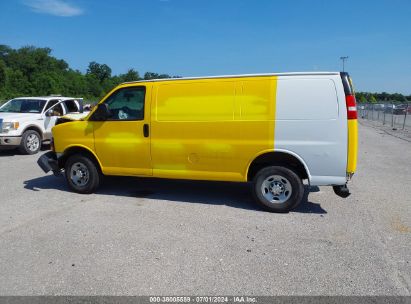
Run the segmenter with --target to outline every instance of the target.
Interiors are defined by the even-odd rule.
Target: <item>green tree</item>
[[[32,95],[32,85],[30,81],[25,76],[22,71],[18,70],[10,70],[8,74],[8,80],[9,94],[13,95],[14,96],[22,96],[26,95],[27,96]]]
[[[4,88],[6,84],[7,78],[6,66],[3,60],[1,58],[0,60],[0,91]]]
[[[395,102],[402,102],[404,100],[404,96],[403,95],[398,93],[393,93],[395,94],[390,94],[390,99]]]
[[[111,77],[111,73],[112,71],[110,67],[108,65],[104,64],[100,64],[96,62],[92,61],[94,62],[90,62],[87,70],[87,74],[89,74],[93,75],[98,79],[100,83],[104,83],[103,82]]]
[[[0,45],[0,59],[5,60],[7,59],[10,53],[14,51],[13,49],[6,45]]]
[[[170,75],[166,74],[161,74],[150,72],[146,72],[144,75],[144,80],[159,79],[173,78]]]
[[[130,69],[124,74],[118,76],[123,79],[124,83],[125,82],[137,81],[141,79],[138,72],[133,69]]]
[[[367,103],[367,100],[365,96],[363,95],[361,95],[359,99],[359,102],[363,103]]]
[[[88,96],[92,96],[96,98],[99,98],[102,94],[102,87],[99,79],[93,74],[88,74],[86,75],[87,89],[87,94]]]
[[[6,45],[0,45],[0,100],[21,96],[36,96],[54,94],[58,94],[95,100],[102,97],[119,84],[123,82],[140,80],[141,78],[137,70],[130,69],[124,74],[116,75],[112,75],[112,70],[108,65],[98,63],[94,61],[90,62],[86,73],[71,69],[65,61],[52,56],[52,50],[49,48],[40,48],[32,46],[25,46],[18,49],[14,49]],[[153,79],[170,78],[170,75],[147,72],[144,76],[145,79]]]
[[[46,95],[57,94],[61,94],[58,84],[57,80],[51,75],[49,74],[38,74],[34,79],[32,83],[33,85],[33,89],[32,94],[35,95]]]

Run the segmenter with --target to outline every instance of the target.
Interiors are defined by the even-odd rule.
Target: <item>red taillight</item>
[[[347,117],[347,119],[357,119],[357,113],[356,100],[354,95],[347,95],[346,98]]]

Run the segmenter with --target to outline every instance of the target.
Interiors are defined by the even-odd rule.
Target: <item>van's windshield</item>
[[[41,113],[45,105],[46,101],[46,100],[23,99],[22,99],[14,99],[7,102],[7,103],[0,107],[0,112],[19,113]]]

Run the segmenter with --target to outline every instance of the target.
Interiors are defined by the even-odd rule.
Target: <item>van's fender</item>
[[[79,145],[78,144],[74,145],[70,145],[65,148],[63,153],[55,153],[57,154],[57,158],[59,159],[62,157],[64,157],[70,154],[69,150],[75,150],[79,151],[84,150],[91,154],[95,159],[98,163],[98,164],[102,171],[103,171],[103,167],[99,159],[93,150],[92,150],[88,147],[83,145]]]
[[[280,152],[288,154],[293,156],[299,160],[301,162],[305,169],[307,173],[308,179],[310,182],[311,176],[311,175],[307,165],[303,158],[298,154],[292,151],[283,149],[276,149],[275,152]]]
[[[261,151],[257,154],[248,162],[246,171],[245,176],[246,177],[248,176],[250,167],[254,160],[263,155],[269,153],[282,153],[290,155],[296,158],[303,166],[307,174],[309,183],[311,182],[311,176],[310,172],[306,163],[302,157],[296,153],[292,151],[284,149],[269,149]]]

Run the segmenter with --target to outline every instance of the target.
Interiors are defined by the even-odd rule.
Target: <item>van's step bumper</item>
[[[344,185],[333,186],[333,191],[334,189],[335,194],[343,198],[346,198],[351,195],[351,194],[346,184]]]
[[[49,151],[41,156],[38,160],[37,163],[44,172],[47,173],[51,171],[56,175],[58,175],[61,173],[61,169],[59,167],[56,154],[55,152]]]

